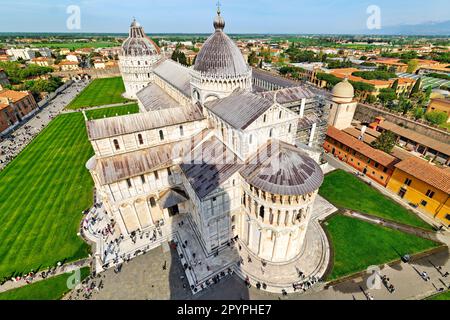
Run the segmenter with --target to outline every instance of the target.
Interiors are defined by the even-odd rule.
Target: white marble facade
[[[239,237],[243,244],[259,259],[272,263],[288,263],[298,256],[302,248],[320,181],[313,190],[297,194],[272,192],[255,187],[240,173],[248,160],[263,148],[279,142],[289,146],[282,152],[301,153],[295,144],[298,123],[302,116],[273,101],[251,91],[252,82],[250,69],[248,74],[238,79],[213,74],[221,70],[210,69],[207,77],[198,71],[178,66],[183,74],[176,74],[171,78],[161,76],[157,68],[166,68],[172,64],[161,61],[158,55],[142,57],[121,57],[121,69],[128,97],[139,97],[139,91],[144,90],[150,85],[164,93],[164,97],[147,101],[139,101],[141,114],[87,121],[88,134],[96,155],[87,164],[97,190],[110,218],[116,221],[123,236],[128,239],[133,232],[150,230],[162,222],[167,223],[173,214],[189,215],[196,233],[206,254],[211,255],[227,245],[234,238]],[[227,149],[233,156],[233,165],[216,168],[220,175],[202,176],[207,169],[195,170],[196,164],[186,163],[186,155],[206,149],[207,142],[212,140],[223,150]],[[252,104],[237,106],[231,100],[235,94],[239,101],[248,101]],[[308,164],[319,178],[324,176],[314,161],[314,165]],[[218,180],[215,186],[206,192],[202,188],[214,179]],[[166,201],[173,192],[178,193],[176,202]],[[282,168],[286,175],[294,174],[290,168]],[[216,31],[223,38],[223,29],[218,29],[215,21]],[[310,158],[302,153],[301,157],[308,162]],[[165,208],[164,201],[174,205]],[[185,84],[179,81],[184,78],[189,79]],[[277,185],[278,190],[283,190],[284,185]]]

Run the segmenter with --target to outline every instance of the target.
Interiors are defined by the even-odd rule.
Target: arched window
[[[143,137],[142,134],[138,134],[138,140],[140,145],[143,145],[144,143]]]
[[[170,168],[167,168],[167,170],[168,176],[172,176],[172,172]]]
[[[113,141],[115,149],[118,150],[120,150],[120,146],[118,141],[119,140],[115,139]]]
[[[184,136],[184,130],[183,126],[181,126],[179,127],[180,133],[181,134],[179,135]]]
[[[269,134],[269,138],[272,138],[273,136],[273,128],[271,128]]]
[[[267,120],[267,115],[264,115],[263,120],[264,124]]]
[[[282,117],[282,111],[280,111],[279,114],[279,119],[283,118]]]
[[[156,202],[154,198],[152,198],[154,197],[150,198],[150,205],[152,208],[156,207]]]
[[[292,124],[289,125],[288,133],[291,133],[292,129]]]
[[[162,130],[159,131],[159,136],[161,141],[164,140],[164,134]]]
[[[249,140],[249,144],[252,144],[253,142],[253,135],[250,135]]]
[[[273,224],[274,220],[274,215],[271,211],[269,218],[270,225],[271,224]]]
[[[260,207],[259,216],[263,219],[264,219],[265,211],[265,210],[264,206],[262,206]]]

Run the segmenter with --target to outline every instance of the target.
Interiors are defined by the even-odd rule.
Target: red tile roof
[[[30,95],[30,93],[25,91],[3,90],[5,91],[0,91],[0,97],[7,98],[11,99],[13,103],[14,103],[21,100]]]
[[[434,166],[423,160],[416,157],[411,157],[395,165],[396,168],[403,171],[412,176],[423,181],[439,190],[440,190],[450,195],[450,171]]]
[[[358,152],[363,155],[370,159],[375,161],[385,167],[392,167],[398,160],[398,159],[384,152],[371,147],[365,143],[334,127],[330,126],[327,132],[327,136]]]

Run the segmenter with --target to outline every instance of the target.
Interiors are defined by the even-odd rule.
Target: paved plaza
[[[294,291],[293,284],[315,283],[322,278],[326,271],[330,260],[330,246],[326,235],[319,222],[338,210],[319,195],[316,200],[314,213],[307,231],[304,247],[299,255],[289,263],[283,264],[273,264],[262,261],[252,253],[246,250],[244,245],[237,241],[233,241],[226,247],[214,254],[208,254],[203,248],[195,231],[194,225],[188,215],[180,215],[170,218],[165,225],[142,231],[132,238],[121,239],[118,225],[110,221],[102,206],[98,205],[90,211],[83,223],[83,234],[87,239],[95,244],[95,264],[97,272],[122,265],[134,258],[161,246],[167,246],[167,242],[172,242],[172,248],[184,269],[188,286],[195,294],[216,283],[217,279],[235,273],[239,275],[241,279],[247,279],[254,287],[259,283],[266,291],[279,293],[283,290],[290,292]]]
[[[193,295],[186,280],[185,273],[175,250],[159,247],[124,264],[120,272],[110,269],[100,274],[100,280],[104,287],[92,295],[93,300],[164,300],[168,299],[183,300],[222,300],[226,299],[235,300],[272,300],[281,299],[304,300],[367,300],[366,294],[369,293],[376,300],[389,300],[422,299],[450,286],[450,277],[443,277],[444,272],[450,271],[449,251],[445,251],[420,259],[411,263],[400,263],[393,266],[385,266],[381,268],[379,275],[386,275],[397,290],[391,294],[378,278],[369,273],[365,276],[349,280],[334,286],[326,288],[322,285],[304,293],[294,293],[287,296],[262,291],[252,287],[248,289],[243,280],[236,275],[228,276],[213,286],[197,294]],[[367,289],[367,280],[370,276],[376,279],[375,288]],[[430,281],[423,280],[419,273],[425,271],[430,277]],[[72,293],[65,298],[77,298],[76,293]],[[437,270],[438,266],[442,266],[442,270]]]

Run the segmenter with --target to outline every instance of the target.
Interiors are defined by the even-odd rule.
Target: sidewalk
[[[42,281],[50,279],[60,275],[78,270],[85,267],[89,267],[91,263],[91,258],[87,258],[69,264],[63,265],[60,267],[51,268],[46,270],[39,270],[36,274],[33,280],[30,284],[36,283]],[[28,284],[23,278],[17,282],[10,280],[4,284],[0,286],[0,293],[27,286]],[[42,278],[41,274],[44,273],[50,273],[50,275],[45,278]]]

